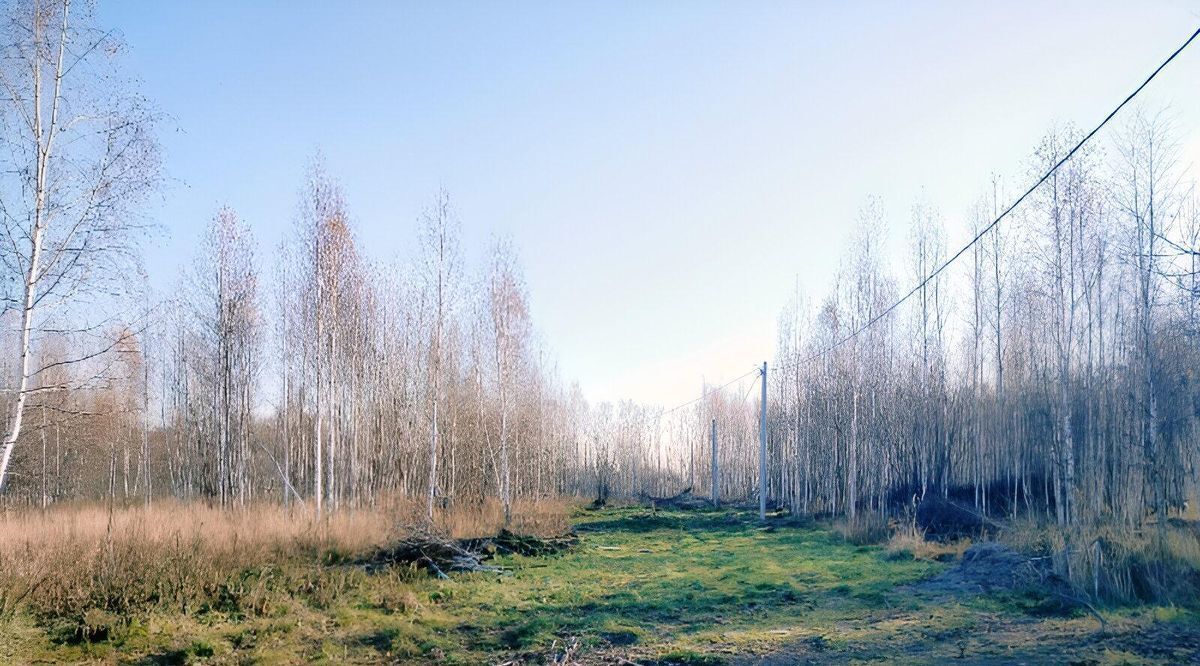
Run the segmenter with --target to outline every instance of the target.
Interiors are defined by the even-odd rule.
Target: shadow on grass
[[[394,641],[400,634],[399,630],[392,628],[385,628],[361,635],[356,638],[355,642],[358,646],[371,648],[380,653],[387,653],[392,650]]]
[[[648,509],[626,510],[619,515],[579,523],[575,529],[580,532],[622,532],[636,534],[642,534],[664,530],[683,530],[719,534],[744,533],[760,527],[756,515],[743,512],[735,512],[723,509],[708,509],[685,512],[675,511],[664,511],[654,512]]]
[[[778,586],[748,585],[739,593],[733,594],[698,584],[679,586],[655,586],[639,594],[629,590],[614,591],[581,603],[541,605],[537,613],[518,617],[498,632],[487,637],[479,636],[481,647],[504,650],[522,650],[550,644],[555,637],[594,636],[612,645],[627,646],[642,642],[645,637],[660,638],[663,631],[691,634],[724,623],[733,618],[748,619],[761,612],[793,607],[799,610],[812,609],[812,605],[800,591],[786,583]]]
[[[189,655],[188,649],[171,649],[145,656],[134,663],[138,666],[181,666],[187,663]]]

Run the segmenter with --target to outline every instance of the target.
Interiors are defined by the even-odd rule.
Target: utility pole
[[[711,470],[712,476],[711,493],[713,506],[717,507],[719,502],[718,461],[717,436],[717,427],[716,420],[714,417],[711,422]]]
[[[694,466],[695,448],[695,443],[690,440],[690,436],[686,437],[688,442],[689,452],[689,479],[688,488],[695,490],[695,471]],[[680,430],[682,431],[683,427],[681,426]]]
[[[767,361],[762,363],[761,376],[760,434],[759,461],[759,498],[760,520],[765,520],[766,516],[767,486],[767,463],[766,459],[767,451],[766,443],[767,433]]]

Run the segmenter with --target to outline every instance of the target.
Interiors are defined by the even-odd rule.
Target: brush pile
[[[694,510],[708,508],[712,506],[711,500],[694,495],[690,486],[674,496],[665,497],[656,497],[644,494],[641,498],[644,503],[650,504],[653,509],[686,510]]]
[[[499,555],[546,556],[560,553],[577,545],[580,537],[573,531],[556,537],[544,538],[528,535],[520,535],[503,528],[496,536],[470,539],[452,539],[431,530],[422,529],[377,550],[360,563],[370,570],[400,564],[412,564],[425,569],[438,578],[445,579],[452,572],[503,572],[504,568],[486,563]]]
[[[498,554],[537,557],[553,555],[563,552],[579,544],[578,534],[573,531],[554,537],[545,538],[529,535],[520,535],[503,528],[495,537],[459,540],[460,544],[471,551],[491,556]]]

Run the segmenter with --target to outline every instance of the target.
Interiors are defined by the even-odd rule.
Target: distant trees
[[[516,252],[509,241],[497,241],[470,280],[458,242],[458,221],[447,192],[438,192],[416,223],[413,262],[397,266],[376,266],[362,258],[343,191],[317,157],[306,172],[293,225],[278,249],[269,289],[263,288],[251,229],[228,207],[217,212],[199,246],[203,248],[181,281],[179,296],[160,310],[151,336],[125,330],[120,345],[88,361],[105,369],[103,388],[92,397],[66,389],[47,408],[41,460],[25,457],[22,470],[38,463],[44,471],[39,485],[24,480],[9,498],[48,503],[56,497],[104,496],[114,501],[157,493],[236,507],[263,498],[308,505],[318,513],[406,498],[418,500],[427,521],[451,502],[483,503],[494,499],[511,522],[518,501],[595,490],[593,478],[625,473],[610,482],[623,495],[652,486],[658,469],[640,449],[655,440],[644,408],[628,405],[621,435],[606,433],[603,445],[589,436],[589,407],[578,391],[560,385],[534,334],[528,294]],[[57,494],[51,468],[96,472]],[[64,382],[91,367],[51,363],[41,379]],[[61,451],[75,449],[85,438],[96,438],[99,450],[73,461]],[[62,439],[68,420],[52,418],[58,411],[85,420]],[[621,465],[617,456],[638,457],[635,465]],[[39,352],[59,354],[66,349],[42,345]]]
[[[362,257],[342,190],[317,159],[307,172],[292,230],[279,248],[270,290],[262,289],[250,229],[228,208],[217,213],[178,300],[161,309],[153,335],[125,328],[105,332],[120,343],[80,363],[62,364],[75,344],[70,334],[46,335],[34,349],[44,370],[30,387],[60,387],[24,413],[39,423],[15,494],[42,505],[71,496],[150,497],[157,492],[233,505],[270,497],[327,511],[408,497],[429,521],[443,505],[497,503],[511,522],[519,502],[565,493],[601,499],[711,490],[710,423],[717,421],[719,496],[732,502],[757,491],[757,393],[750,378],[670,413],[629,401],[589,406],[577,388],[561,385],[534,331],[528,290],[512,243],[497,240],[473,272],[460,249],[458,219],[445,192],[438,192],[415,226],[412,262],[377,266]],[[933,499],[964,503],[980,516],[1028,514],[1068,527],[1117,520],[1132,526],[1177,511],[1196,489],[1199,274],[1197,195],[1178,170],[1167,124],[1143,115],[1120,138],[1113,157],[1083,150],[1046,183],[1020,214],[983,237],[951,270],[934,275],[948,255],[942,215],[929,201],[913,206],[902,277],[893,277],[887,259],[883,208],[873,199],[862,208],[847,257],[830,293],[813,308],[798,290],[780,318],[778,354],[769,390],[768,490],[771,500],[807,514],[832,513],[860,521]],[[1028,168],[1037,173],[1056,160],[1073,140],[1071,130],[1054,130],[1034,150]],[[1003,197],[995,181],[966,220],[972,236],[994,218]],[[922,285],[899,310],[886,310],[909,283]]]

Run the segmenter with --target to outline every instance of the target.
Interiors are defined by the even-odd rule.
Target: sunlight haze
[[[166,231],[147,248],[152,283],[167,293],[216,208],[227,203],[254,227],[264,262],[289,226],[307,159],[319,149],[345,188],[353,223],[370,257],[383,262],[414,254],[417,215],[444,186],[460,216],[468,262],[478,266],[492,233],[511,235],[526,269],[534,320],[568,381],[576,379],[591,400],[631,399],[670,405],[698,396],[702,381],[724,382],[775,356],[776,317],[798,283],[811,300],[822,298],[837,268],[858,209],[869,195],[883,199],[894,253],[904,250],[910,205],[922,196],[942,210],[950,247],[963,242],[966,212],[999,173],[1009,195],[1029,182],[1026,159],[1045,130],[1056,123],[1092,127],[1188,35],[1199,16],[1187,2],[899,3],[621,3],[251,3],[223,2],[107,2],[100,5],[103,23],[119,26],[129,46],[128,68],[164,115],[164,166],[171,181],[150,216]],[[1200,54],[1192,50],[1146,91],[1144,105],[1170,104],[1190,163],[1200,157]]]

